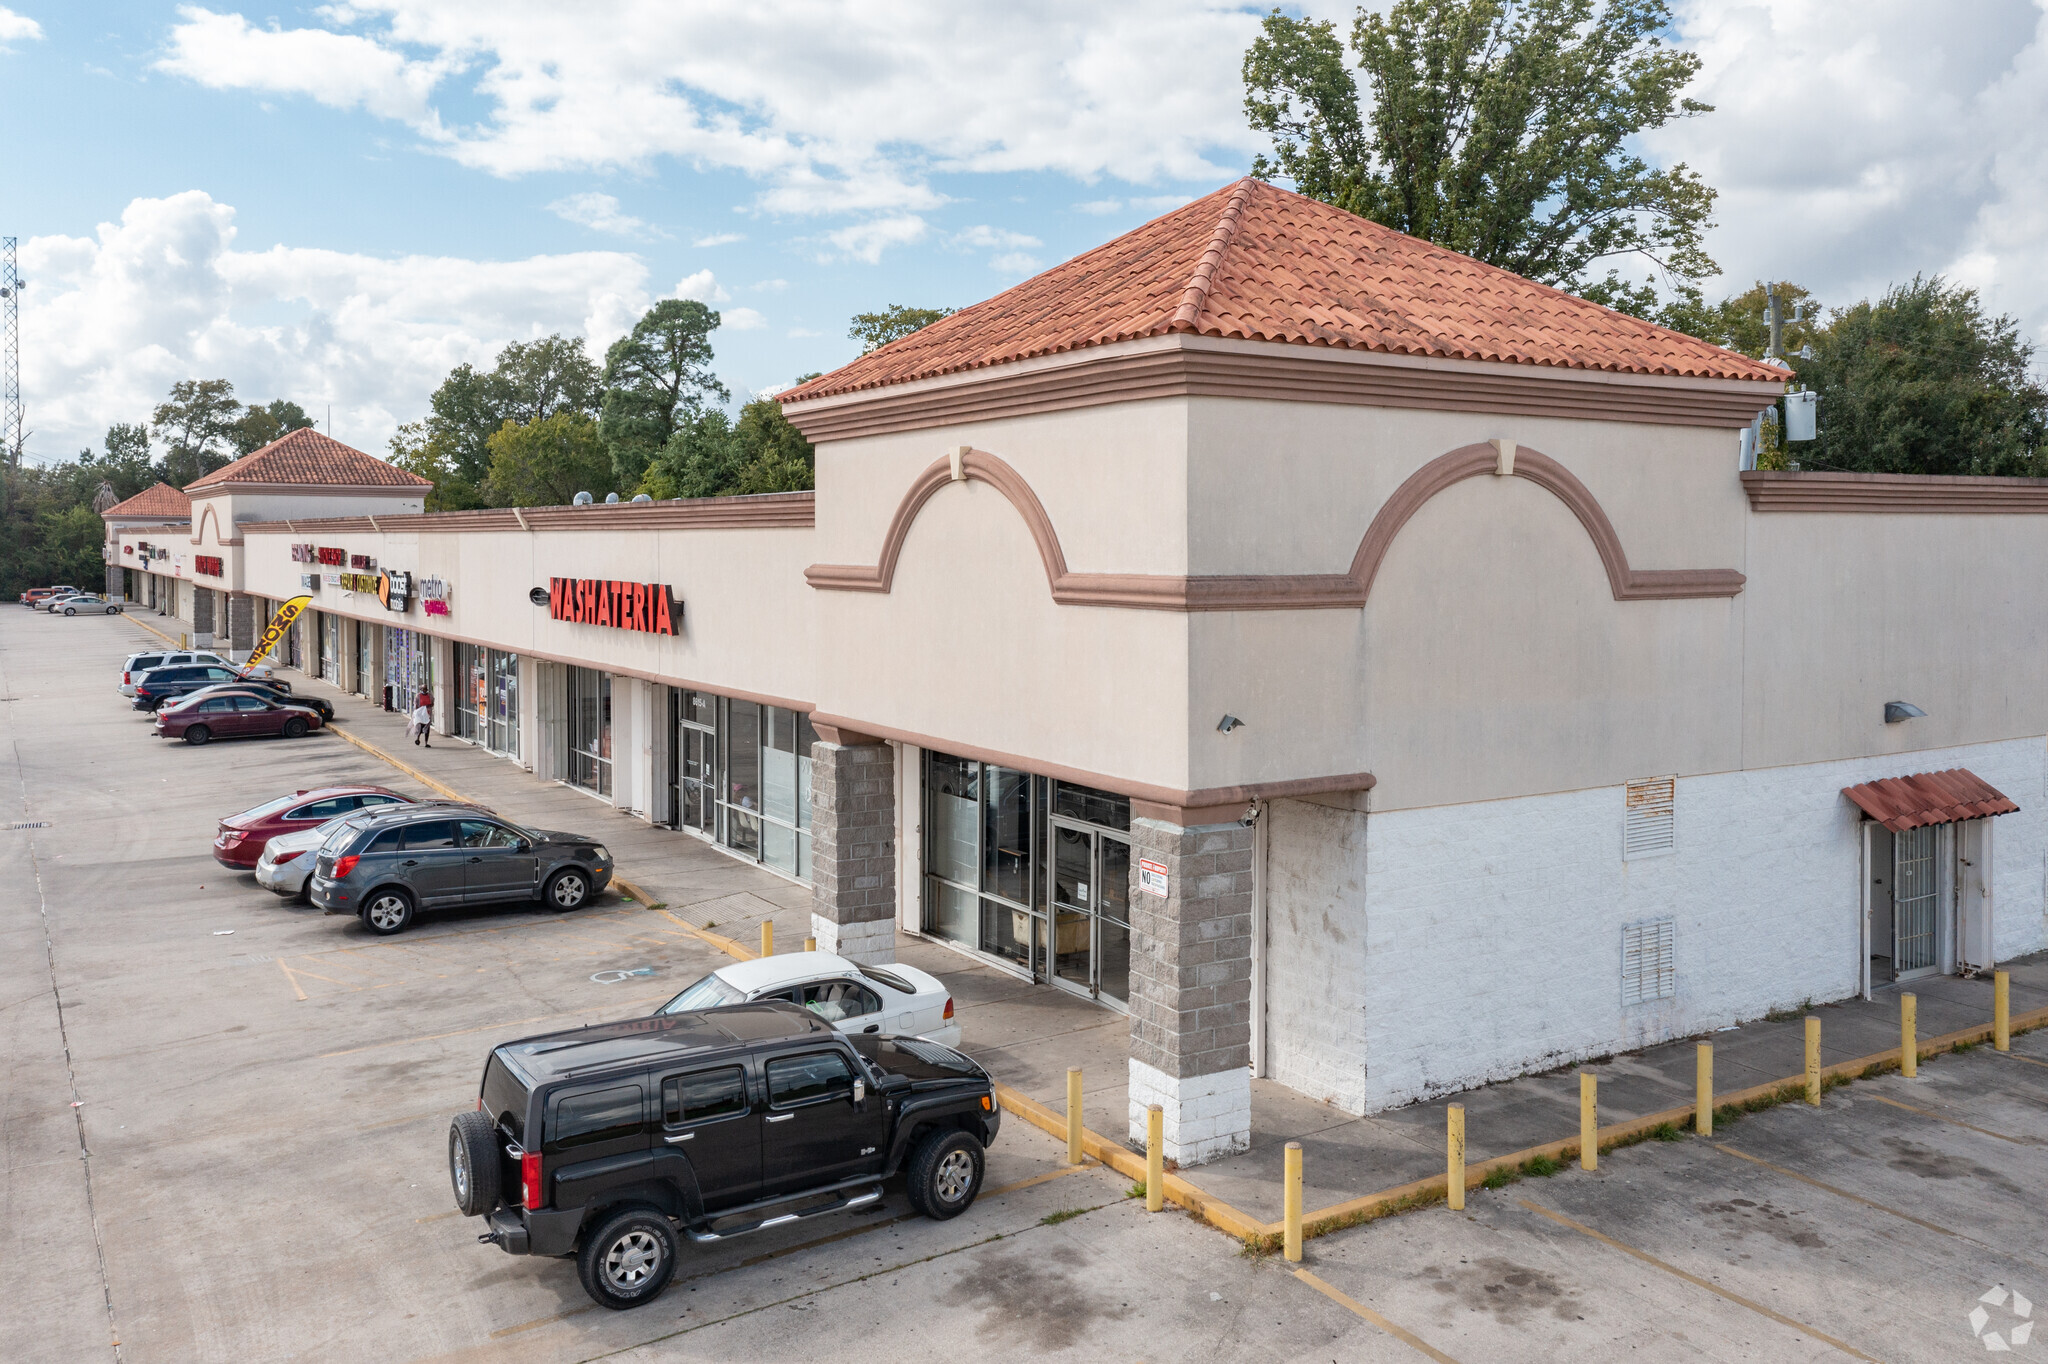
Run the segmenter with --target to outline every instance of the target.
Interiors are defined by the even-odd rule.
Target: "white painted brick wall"
[[[862,965],[887,965],[896,961],[895,942],[896,925],[893,920],[879,920],[840,925],[814,912],[811,917],[812,935],[816,938],[819,950],[835,954]]]
[[[1128,1061],[1129,1136],[1132,1143],[1142,1150],[1147,1136],[1148,1107],[1155,1103],[1162,1107],[1163,1156],[1184,1168],[1248,1149],[1251,1123],[1250,1075],[1246,1069],[1178,1079],[1134,1058]]]
[[[1631,862],[1622,861],[1623,787],[1371,815],[1363,863],[1348,849],[1287,847],[1332,836],[1321,811],[1295,819],[1277,802],[1269,856],[1269,1053],[1284,1084],[1365,1112],[1755,1018],[1771,1009],[1847,997],[1859,987],[1860,879],[1858,812],[1838,793],[1848,784],[1907,773],[1966,766],[2014,799],[2022,811],[1998,818],[1993,857],[1996,950],[2001,959],[2048,947],[2048,743],[2032,739],[1678,780],[1676,852]],[[1627,1008],[1620,1003],[1621,926],[1665,916],[1675,919],[1676,996]],[[1362,1105],[1342,1084],[1363,1069]],[[1352,886],[1369,867],[1362,907]],[[1363,954],[1350,948],[1362,920]]]

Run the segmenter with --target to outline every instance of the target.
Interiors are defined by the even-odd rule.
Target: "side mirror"
[[[856,1078],[853,1085],[853,1101],[856,1106],[864,1104],[866,1096],[866,1088],[865,1081]]]
[[[515,842],[515,853],[523,854],[531,852],[533,846],[528,840],[520,839]]]

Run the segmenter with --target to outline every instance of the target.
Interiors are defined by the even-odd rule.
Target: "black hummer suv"
[[[448,1136],[451,1181],[460,1212],[489,1219],[480,1239],[513,1254],[576,1255],[583,1287],[598,1304],[619,1310],[655,1299],[675,1271],[679,1227],[695,1242],[706,1243],[880,1200],[885,1180],[903,1171],[914,1210],[942,1220],[964,1212],[977,1195],[1000,1115],[988,1073],[965,1055],[919,1038],[842,1034],[804,1008],[778,1001],[636,1019],[531,1038],[494,1048],[484,1070],[477,1111],[456,1115]]]

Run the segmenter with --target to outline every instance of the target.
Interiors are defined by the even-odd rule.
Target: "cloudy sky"
[[[140,420],[178,378],[228,377],[245,400],[295,399],[349,442],[377,452],[455,363],[487,361],[504,342],[564,330],[602,349],[659,296],[699,297],[722,310],[717,366],[738,399],[852,358],[848,317],[889,303],[966,305],[1236,177],[1262,147],[1244,126],[1239,65],[1263,7],[1159,0],[1036,0],[1036,4],[673,0],[392,0],[265,7],[11,0],[0,8],[0,108],[14,133],[1,233],[20,237],[30,455],[54,459],[96,443],[109,421]],[[2048,336],[2048,25],[2036,1],[1674,0],[1675,36],[1706,62],[1694,93],[1718,111],[1649,139],[1648,156],[1695,165],[1722,193],[1711,247],[1733,289],[1767,274],[1800,279],[1830,303],[1853,302],[1917,271],[1950,273]],[[1348,24],[1349,6],[1311,6]]]

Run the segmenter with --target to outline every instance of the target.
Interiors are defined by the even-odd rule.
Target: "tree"
[[[1706,305],[1696,286],[1663,308],[1654,318],[1659,324],[1754,358],[1763,358],[1769,346],[1767,285],[1760,281],[1747,290],[1712,306]],[[1773,284],[1780,301],[1782,321],[1781,342],[1785,355],[1793,355],[1812,345],[1824,323],[1822,305],[1804,288],[1787,280]]]
[[[534,506],[570,504],[576,493],[587,491],[599,499],[614,489],[611,461],[597,424],[581,412],[563,411],[527,424],[505,423],[490,439],[491,462],[483,490],[485,500],[492,506]]]
[[[152,462],[148,430],[143,424],[115,423],[109,426],[104,440],[105,454],[98,461],[104,476],[123,500],[140,492],[158,480],[159,472]],[[81,451],[81,463],[92,459],[91,452]]]
[[[1537,281],[1640,312],[1654,302],[1655,290],[1630,285],[1611,267],[1601,281],[1588,279],[1593,266],[1633,254],[1683,283],[1718,272],[1702,245],[1716,193],[1683,164],[1657,171],[1625,148],[1631,136],[1711,109],[1678,94],[1701,65],[1696,55],[1666,47],[1658,35],[1671,23],[1664,0],[1398,0],[1385,17],[1360,9],[1349,40],[1370,101],[1362,104],[1332,23],[1270,14],[1245,58],[1246,112],[1254,129],[1271,135],[1275,158],[1257,157],[1253,175],[1290,178],[1302,193]]]
[[[604,388],[601,428],[613,462],[614,476],[619,487],[636,487],[656,453],[664,449],[679,428],[697,419],[709,397],[724,403],[730,395],[709,368],[714,357],[709,334],[721,324],[720,315],[696,300],[664,299],[653,306],[631,331],[608,349],[602,377]]]
[[[269,444],[294,430],[312,427],[314,422],[297,403],[277,398],[266,406],[250,404],[231,430],[230,437],[239,454],[246,455]]]
[[[659,499],[678,497],[688,498],[808,490],[814,486],[814,454],[812,445],[788,421],[775,397],[762,397],[745,404],[736,424],[720,409],[704,412],[682,427],[650,464],[640,489]]]
[[[433,486],[425,496],[426,511],[458,510],[485,506],[480,486],[457,471],[454,441],[446,433],[433,431],[430,419],[400,425],[389,441],[391,462],[398,467],[432,481]]]
[[[493,373],[505,418],[522,423],[544,420],[561,412],[575,412],[596,418],[600,411],[603,397],[599,367],[588,356],[581,338],[553,334],[530,343],[509,343],[498,355]]]
[[[170,445],[164,460],[165,480],[182,488],[231,461],[227,452],[239,413],[230,380],[181,380],[173,385],[168,400],[154,410],[149,425],[156,436]]]
[[[1917,274],[1910,283],[1893,287],[1882,299],[1835,311],[1811,339],[1812,357],[1791,360],[1802,382],[1819,393],[1818,440],[1794,448],[1794,456],[1810,466],[1832,469],[1920,474],[2048,476],[2048,391],[2030,372],[2033,351],[2009,316],[1987,317],[1976,291]]]
[[[882,312],[857,314],[852,319],[848,337],[861,341],[866,354],[953,314],[957,310],[949,308],[920,308],[891,303]]]

